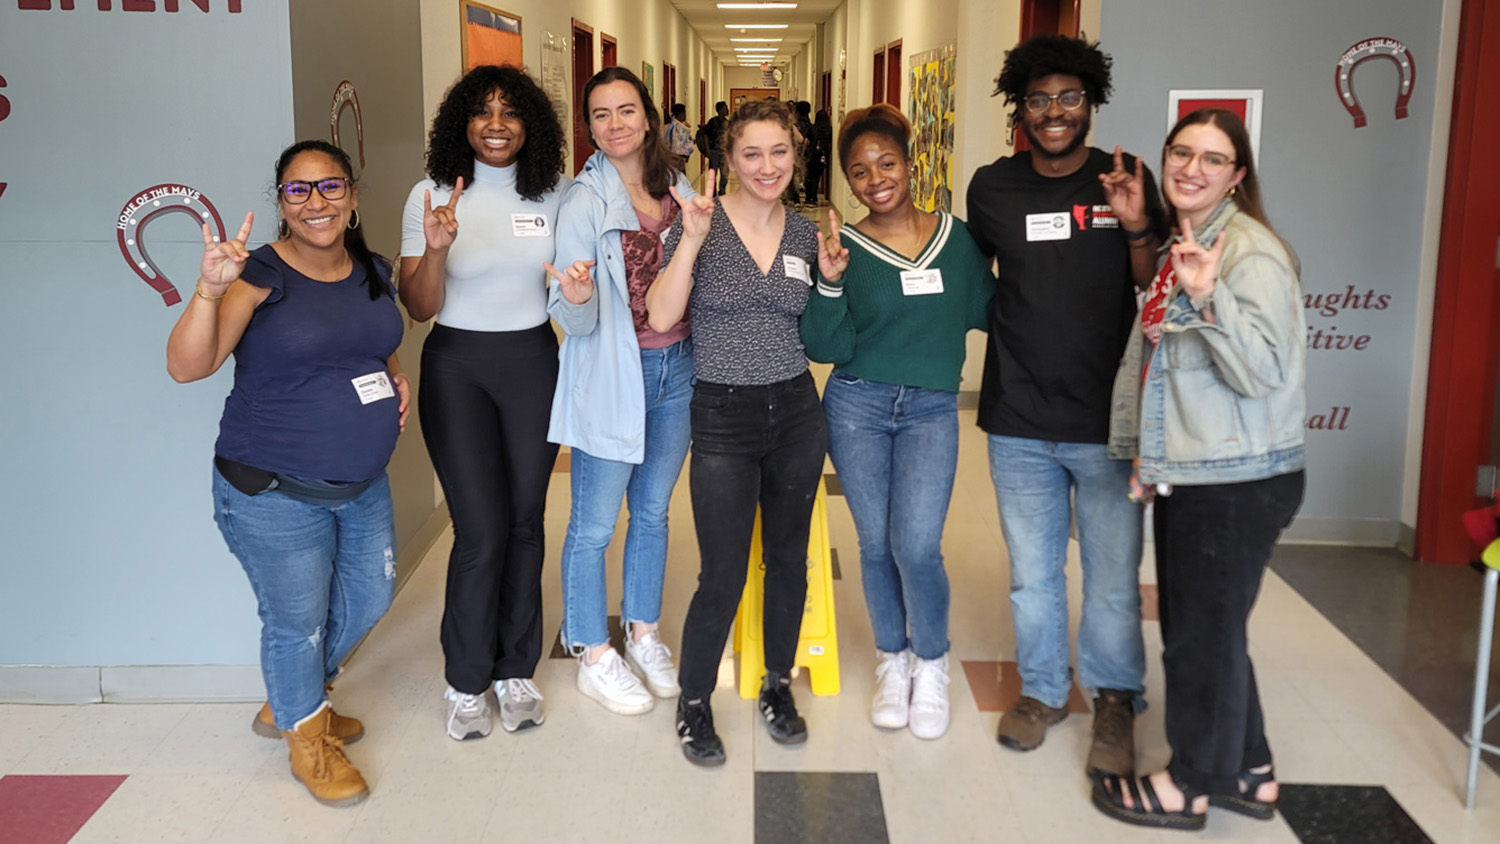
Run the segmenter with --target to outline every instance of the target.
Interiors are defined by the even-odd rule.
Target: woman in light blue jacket
[[[680,211],[669,190],[692,194],[664,144],[660,117],[644,85],[627,69],[610,66],[589,80],[582,95],[594,152],[564,196],[558,216],[557,269],[551,266],[548,311],[565,332],[548,439],[571,447],[571,513],[562,555],[563,640],[579,660],[577,688],[612,712],[635,715],[651,710],[655,697],[678,696],[677,674],[658,629],[668,536],[668,506],[689,446],[689,405],[693,365],[691,336],[686,320],[661,333],[648,325],[643,296],[659,270],[663,235]],[[624,660],[610,645],[607,627],[605,551],[613,535],[623,497],[631,513],[625,546],[621,622],[627,634]]]
[[[1131,824],[1201,830],[1209,804],[1267,821],[1273,817],[1278,791],[1247,642],[1247,620],[1276,541],[1300,507],[1304,488],[1305,320],[1296,260],[1265,220],[1247,133],[1238,116],[1221,109],[1199,109],[1173,127],[1164,150],[1161,186],[1180,230],[1152,285],[1115,380],[1109,456],[1139,460],[1132,495],[1155,498],[1154,529],[1166,689],[1166,737],[1174,755],[1166,769],[1137,779],[1106,776],[1096,782],[1092,800],[1103,812]]]

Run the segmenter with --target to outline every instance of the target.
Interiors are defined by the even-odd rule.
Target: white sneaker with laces
[[[915,659],[912,675],[912,689],[909,722],[910,731],[918,738],[929,740],[940,738],[948,729],[950,718],[948,691],[950,680],[948,671],[949,663],[948,654],[934,660]]]
[[[593,699],[612,712],[624,715],[633,715],[646,713],[654,707],[654,699],[616,651],[611,647],[605,650],[597,663],[588,664],[586,653],[579,657],[579,668],[576,681],[578,690],[587,697]]]
[[[543,697],[531,678],[510,678],[496,681],[494,685],[500,709],[501,725],[508,732],[514,732],[523,728],[540,726],[544,721],[545,717],[542,704]]]
[[[675,698],[681,694],[676,670],[671,661],[671,652],[661,640],[658,631],[653,630],[637,641],[627,635],[626,648],[626,658],[632,668],[636,671],[653,694],[659,698]]]
[[[459,692],[450,686],[445,693],[447,704],[446,730],[451,739],[461,741],[472,738],[480,738],[488,736],[492,729],[488,703],[484,692],[476,695]]]
[[[907,726],[912,689],[911,654],[909,650],[894,653],[878,651],[881,661],[876,670],[877,678],[877,689],[872,703],[871,720],[875,726],[887,729],[899,729]]]

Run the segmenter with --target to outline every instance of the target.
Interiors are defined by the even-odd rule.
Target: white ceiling
[[[781,63],[800,53],[816,36],[816,26],[826,21],[845,0],[797,0],[798,8],[789,10],[717,9],[717,0],[670,0],[721,62],[733,63],[737,47],[773,46],[779,48],[774,62]],[[784,30],[727,29],[726,25],[742,23],[789,24]],[[732,42],[730,38],[782,38],[780,43],[754,42]]]

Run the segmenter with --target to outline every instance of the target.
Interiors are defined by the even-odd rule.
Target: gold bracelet
[[[217,302],[223,299],[225,294],[221,294],[218,296],[209,296],[203,293],[200,280],[199,282],[195,283],[195,295],[209,301]]]

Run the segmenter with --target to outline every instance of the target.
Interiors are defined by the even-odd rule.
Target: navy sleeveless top
[[[398,395],[375,399],[367,386],[363,397],[355,382],[382,373],[388,382],[387,360],[401,342],[404,321],[393,299],[385,294],[372,301],[363,280],[365,274],[356,261],[350,276],[336,282],[319,282],[294,271],[268,243],[252,252],[241,279],[271,292],[255,312],[234,352],[234,385],[226,401],[215,451],[221,457],[267,471],[310,479],[355,482],[378,478],[392,454],[398,433]],[[388,277],[373,281],[390,290]]]

